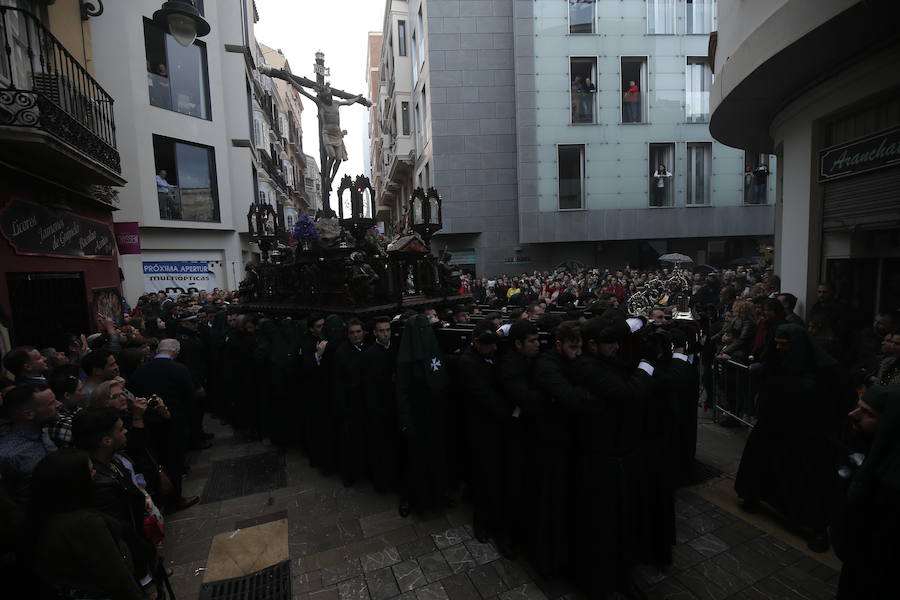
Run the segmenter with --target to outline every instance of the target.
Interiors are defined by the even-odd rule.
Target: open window
[[[597,61],[596,57],[572,57],[570,61],[571,91],[570,99],[571,103],[571,123],[582,124],[596,123],[596,91]]]
[[[715,30],[716,14],[716,0],[685,0],[685,34],[708,34]]]
[[[771,172],[771,155],[747,152],[745,152],[745,167],[743,175],[743,200],[745,204],[768,204],[768,183]]]
[[[208,72],[207,66],[206,45],[199,40],[187,47],[181,46],[172,35],[164,31],[148,19],[144,19],[144,34],[150,105],[204,119],[210,119]]]
[[[669,207],[674,206],[674,183],[675,143],[650,143],[649,148],[649,207]]]
[[[622,56],[621,61],[621,88],[623,92],[621,122],[626,123],[647,123],[646,85],[647,81],[647,57],[626,57]]]
[[[595,0],[567,0],[568,5],[569,29],[569,34],[594,34],[595,12],[596,5]]]
[[[558,178],[559,210],[584,209],[584,203],[585,145],[581,144],[573,145],[558,145]]]
[[[219,222],[219,208],[215,169],[215,157],[213,148],[157,135],[153,135],[153,142],[157,190],[160,218],[164,220]]]
[[[708,142],[698,142],[694,143],[688,142],[686,150],[686,205],[709,205],[711,200],[712,144]]]

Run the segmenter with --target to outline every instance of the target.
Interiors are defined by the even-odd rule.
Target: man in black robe
[[[875,386],[870,388],[849,416],[855,433],[868,443],[863,445],[864,456],[851,481],[841,520],[840,534],[835,541],[835,549],[843,564],[838,587],[838,600],[877,600],[895,597],[897,590],[895,570],[900,562],[900,453],[900,386]]]
[[[634,593],[636,588],[631,571],[643,553],[642,545],[645,540],[644,508],[646,504],[645,483],[646,472],[641,449],[645,407],[654,387],[652,365],[642,360],[636,369],[625,369],[615,359],[620,344],[631,332],[620,312],[608,311],[601,316],[590,319],[581,328],[585,354],[574,364],[575,381],[582,382],[594,396],[603,402],[602,410],[580,415],[576,423],[575,496],[573,544],[575,577],[590,597],[600,597],[611,592]]]
[[[405,322],[397,359],[397,411],[400,428],[405,444],[402,463],[400,515],[406,517],[412,509],[419,512],[440,506],[450,488],[448,444],[447,440],[449,416],[448,399],[450,386],[445,357],[442,353],[433,328],[426,314],[412,315]]]
[[[177,338],[181,347],[177,361],[188,367],[196,389],[194,398],[189,408],[190,445],[192,449],[205,449],[211,446],[203,429],[203,418],[206,408],[207,363],[209,351],[198,331],[198,316],[191,314],[180,319],[177,323]]]
[[[300,351],[301,389],[299,393],[300,411],[303,417],[300,427],[301,448],[306,452],[311,467],[320,466],[321,459],[320,452],[319,405],[325,392],[326,379],[321,364],[327,343],[322,336],[325,319],[324,314],[313,312],[306,317],[306,329],[300,342]]]
[[[366,347],[364,342],[365,334],[362,323],[357,319],[352,319],[347,322],[346,339],[336,350],[332,367],[331,387],[333,415],[337,426],[338,440],[338,463],[344,486],[349,487],[366,473],[365,442],[365,423],[366,417],[364,387],[365,383],[363,368]]]
[[[509,405],[514,407],[512,417],[506,424],[505,438],[506,442],[505,456],[504,515],[506,520],[504,528],[518,545],[527,543],[526,534],[530,530],[529,523],[532,512],[532,503],[538,492],[526,483],[534,480],[529,476],[537,459],[533,442],[536,435],[536,426],[543,403],[543,397],[533,381],[534,362],[540,350],[537,327],[528,319],[520,319],[511,324],[507,336],[511,345],[500,361],[500,387]]]
[[[364,366],[364,391],[367,420],[366,427],[366,441],[369,470],[376,491],[383,492],[394,488],[397,482],[398,450],[398,442],[399,430],[397,421],[396,392],[397,347],[392,344],[391,320],[383,316],[374,318],[373,327],[375,343],[365,351]]]
[[[578,321],[568,321],[556,326],[551,348],[536,358],[534,384],[544,394],[536,421],[534,473],[537,491],[533,513],[535,520],[529,554],[539,573],[546,578],[557,576],[569,561],[571,538],[569,534],[572,502],[571,487],[573,453],[570,416],[590,409],[600,410],[601,404],[584,389],[571,384],[574,361],[581,356],[582,343]]]
[[[494,360],[499,339],[491,323],[482,323],[477,326],[474,332],[472,345],[459,358],[459,369],[462,398],[466,405],[466,425],[471,456],[471,468],[470,477],[474,532],[477,540],[485,542],[491,534],[504,550],[509,550],[504,514],[503,497],[505,432],[515,409],[499,390],[497,369]]]

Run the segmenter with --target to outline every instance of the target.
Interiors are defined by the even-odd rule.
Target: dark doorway
[[[87,333],[89,329],[86,292],[82,273],[8,273],[7,278],[12,317],[14,345],[31,345],[41,348],[49,346],[58,346],[64,333]]]

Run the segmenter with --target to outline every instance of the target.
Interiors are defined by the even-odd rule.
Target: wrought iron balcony
[[[122,185],[120,157],[116,147],[113,99],[34,15],[20,8],[0,6],[0,101],[0,137],[3,156],[9,160],[33,168],[38,164],[58,177],[67,177],[71,181],[111,185]]]

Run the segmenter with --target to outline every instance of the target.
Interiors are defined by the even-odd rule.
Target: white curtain
[[[705,59],[695,59],[689,58],[686,67],[686,121],[691,122],[700,122],[708,120],[709,112],[709,95],[712,83],[712,73]]]
[[[675,0],[647,0],[647,13],[648,33],[655,34],[674,34],[674,22]]]
[[[707,143],[692,144],[688,143],[687,148],[687,171],[686,176],[687,198],[687,204],[701,205],[710,204],[711,145]]]
[[[686,32],[690,34],[709,34],[714,28],[716,5],[715,0],[688,0],[686,4]]]

